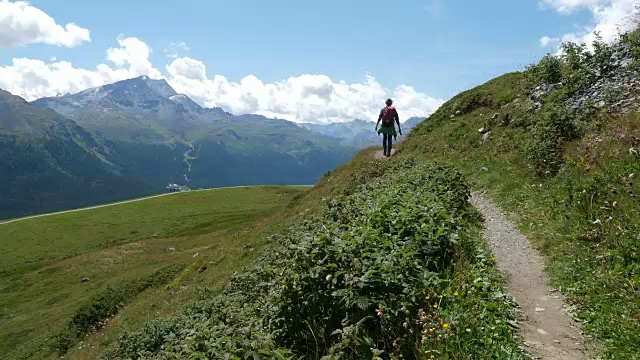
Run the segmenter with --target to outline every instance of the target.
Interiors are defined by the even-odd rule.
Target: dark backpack
[[[396,109],[392,106],[386,106],[382,111],[382,124],[386,126],[393,126],[395,118],[396,112],[397,114]]]

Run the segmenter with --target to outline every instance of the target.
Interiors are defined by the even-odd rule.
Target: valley
[[[625,0],[509,2],[406,1],[401,7],[360,1],[250,4],[238,0],[221,5],[199,1],[167,7],[144,2],[70,3],[0,0],[0,49],[0,75],[0,359],[147,360],[194,359],[265,360],[536,360],[640,360],[640,55],[640,3]],[[371,26],[383,9],[402,20],[391,26]],[[402,135],[396,135],[396,114],[400,116]]]
[[[5,115],[0,120],[0,148],[4,155],[0,161],[2,181],[0,187],[0,218],[10,218],[116,201],[163,192],[167,184],[176,183],[193,189],[245,185],[292,185],[313,183],[326,172],[347,161],[359,149],[353,145],[336,145],[334,138],[310,131],[288,121],[255,116],[248,119],[238,119],[220,109],[204,109],[184,95],[178,94],[163,80],[155,80],[142,76],[70,95],[39,99],[30,103],[7,92],[0,93],[0,104]]]
[[[102,315],[77,325],[92,327],[99,322],[109,320],[109,326],[101,331],[100,342],[112,342],[124,330],[133,329],[154,317],[174,313],[180,303],[196,297],[201,287],[219,288],[229,273],[249,260],[253,251],[243,250],[244,245],[260,250],[266,240],[247,238],[247,232],[256,234],[269,223],[268,219],[285,208],[295,196],[306,191],[304,187],[272,187],[265,186],[180,193],[137,202],[25,220],[0,226],[0,244],[3,248],[0,288],[2,295],[0,302],[1,315],[0,347],[7,358],[34,359],[56,357],[61,342],[60,337],[83,306],[110,306],[108,297],[95,304],[97,297],[124,290],[140,279],[148,279],[161,271],[167,272],[157,284],[117,300],[126,302],[126,307],[120,313],[121,305],[108,310],[108,317]],[[88,328],[78,333],[66,333],[72,342],[85,341]]]

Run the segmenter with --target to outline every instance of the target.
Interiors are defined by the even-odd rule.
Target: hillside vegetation
[[[223,284],[228,274],[248,260],[253,252],[242,248],[248,244],[259,250],[264,240],[245,237],[248,230],[256,232],[263,228],[267,219],[277,212],[281,212],[305,188],[291,187],[256,187],[180,193],[133,203],[37,218],[0,225],[0,245],[3,250],[0,257],[0,350],[3,359],[31,359],[58,358],[72,348],[77,349],[97,327],[102,331],[97,344],[112,341],[124,330],[133,329],[152,318],[173,313],[180,304],[197,296],[199,286],[208,286],[213,289]]]
[[[545,256],[552,281],[568,298],[567,312],[582,323],[594,355],[610,359],[636,359],[640,353],[640,265],[640,211],[634,179],[640,172],[640,121],[637,109],[639,37],[637,33],[626,36],[621,44],[607,45],[597,40],[592,54],[582,46],[567,43],[563,57],[548,56],[522,72],[508,74],[454,97],[414,130],[391,160],[375,160],[372,150],[361,152],[348,164],[326,175],[295,207],[305,214],[283,220],[292,226],[274,237],[271,246],[253,266],[234,275],[222,293],[212,293],[187,306],[178,316],[153,321],[137,331],[126,334],[103,357],[163,359],[184,358],[279,358],[352,359],[361,358],[516,359],[528,356],[516,334],[517,313],[510,297],[505,294],[491,258],[479,236],[480,219],[468,202],[470,188],[486,191],[520,226]]]
[[[363,151],[347,164],[326,174],[312,190],[300,195],[283,210],[234,239],[264,245],[254,260],[234,263],[223,272],[201,272],[196,292],[182,298],[170,289],[158,289],[155,297],[179,296],[171,305],[185,303],[178,310],[147,313],[144,317],[110,333],[110,324],[98,323],[79,347],[76,319],[84,319],[87,307],[65,317],[64,330],[55,340],[59,351],[75,359],[201,359],[522,359],[530,358],[517,332],[519,313],[512,299],[503,289],[503,281],[480,235],[482,218],[469,202],[471,189],[483,190],[508,213],[545,256],[552,281],[568,298],[567,311],[582,323],[594,355],[607,359],[636,359],[640,353],[640,206],[635,178],[640,172],[640,120],[638,110],[640,33],[630,33],[618,44],[593,43],[593,53],[575,44],[567,44],[561,57],[548,56],[521,72],[507,74],[453,98],[414,129],[393,158],[377,160],[374,148]],[[172,267],[157,267],[126,285],[125,295],[169,279],[180,279]],[[145,308],[132,306],[121,311],[135,318]],[[224,286],[220,277],[231,274]],[[221,270],[214,259],[208,263]]]
[[[596,41],[593,54],[585,51],[585,47],[567,43],[561,58],[548,56],[523,72],[508,74],[456,96],[415,129],[400,150],[400,158],[409,157],[441,161],[461,169],[475,188],[484,190],[517,221],[546,257],[548,269],[554,284],[568,297],[570,314],[581,321],[587,334],[599,348],[596,352],[610,359],[635,359],[640,357],[640,209],[638,182],[634,178],[640,175],[640,116],[638,109],[640,78],[637,66],[640,53],[640,32],[625,35],[621,43],[609,45]]]
[[[104,354],[104,358],[122,358],[175,359],[179,358],[238,359],[289,359],[306,358],[341,359],[436,358],[444,359],[475,358],[526,358],[521,344],[515,334],[517,315],[512,299],[504,293],[491,256],[480,240],[480,218],[468,203],[469,189],[460,173],[449,167],[401,161],[390,167],[387,162],[370,160],[370,154],[337,171],[338,175],[326,177],[315,190],[300,200],[298,205],[309,204],[335,182],[340,195],[327,199],[316,211],[275,236],[273,246],[252,266],[234,275],[223,293],[213,293],[186,307],[178,316],[153,321],[140,330],[121,337],[118,345]],[[355,164],[365,167],[366,171],[359,173],[354,171]]]

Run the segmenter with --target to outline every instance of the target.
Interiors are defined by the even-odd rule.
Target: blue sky
[[[252,74],[266,85],[305,74],[327,75],[334,83],[361,84],[370,74],[384,89],[393,89],[403,85],[411,86],[416,92],[435,99],[447,99],[459,92],[507,72],[520,70],[554,48],[542,48],[539,40],[544,36],[558,37],[579,32],[597,23],[591,4],[616,4],[614,0],[544,0],[540,1],[508,0],[483,1],[409,0],[404,1],[352,0],[296,1],[292,0],[144,1],[88,1],[72,0],[56,1],[32,0],[30,5],[41,10],[61,25],[73,23],[90,31],[90,41],[70,47],[35,42],[0,49],[0,66],[9,66],[14,58],[67,61],[75,68],[95,70],[96,65],[106,62],[106,49],[119,47],[116,38],[120,35],[137,38],[154,50],[149,57],[150,63],[166,77],[165,66],[173,61],[164,52],[171,42],[184,42],[190,51],[182,50],[177,54],[206,64],[207,80],[219,74],[233,84]],[[573,6],[567,11],[561,8],[565,2]]]

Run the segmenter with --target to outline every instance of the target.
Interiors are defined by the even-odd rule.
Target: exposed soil
[[[381,150],[377,151],[374,156],[375,156],[376,159],[385,159],[384,152],[382,148]],[[391,154],[392,158],[396,153],[396,149],[392,148]]]
[[[563,310],[564,300],[561,294],[548,286],[548,278],[544,270],[544,264],[542,258],[525,237],[504,215],[492,202],[481,194],[477,192],[473,194],[471,202],[483,215],[485,219],[485,227],[484,236],[492,249],[499,269],[509,277],[508,291],[513,295],[525,316],[525,320],[520,323],[521,333],[532,354],[542,359],[558,359],[569,360],[586,358],[584,341],[577,323]]]

